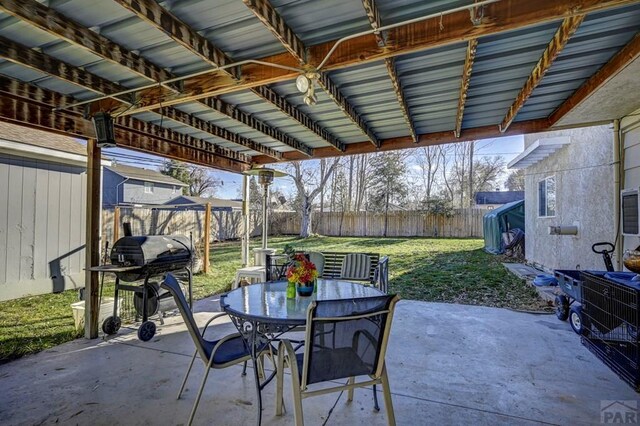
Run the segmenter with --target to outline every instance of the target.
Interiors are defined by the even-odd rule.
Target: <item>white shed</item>
[[[7,300],[31,295],[57,292],[84,286],[84,273],[86,158],[86,147],[73,138],[6,123],[0,122],[0,300]]]

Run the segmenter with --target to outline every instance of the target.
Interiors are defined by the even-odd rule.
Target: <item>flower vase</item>
[[[296,295],[296,285],[294,282],[290,281],[289,280],[287,287],[286,295],[287,299],[295,299]]]
[[[307,297],[312,295],[314,290],[314,286],[312,281],[311,283],[298,283],[297,288],[297,292],[299,296],[303,297]]]

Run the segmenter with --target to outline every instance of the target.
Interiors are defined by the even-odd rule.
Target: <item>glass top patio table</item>
[[[257,358],[262,352],[271,347],[271,343],[284,333],[306,324],[307,308],[315,300],[352,299],[383,295],[384,293],[374,287],[352,282],[339,280],[318,279],[317,291],[308,297],[297,296],[293,299],[287,299],[286,294],[288,283],[284,281],[253,284],[238,288],[226,294],[221,296],[220,303],[221,309],[227,313],[243,338],[252,358],[258,405],[257,425],[261,425],[262,413],[262,399],[261,390],[275,377],[275,369],[269,377],[261,383],[258,371]]]
[[[248,285],[234,290],[223,296],[220,301],[222,309],[226,312],[245,319],[253,319],[274,324],[301,325],[306,324],[306,311],[311,302],[315,300],[325,300],[348,299],[378,296],[384,294],[375,287],[342,280],[318,279],[317,291],[308,297],[296,295],[295,299],[286,299],[287,281],[281,281]]]

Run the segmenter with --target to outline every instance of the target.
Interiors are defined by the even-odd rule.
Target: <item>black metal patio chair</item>
[[[216,319],[227,315],[225,313],[217,314],[208,321],[201,332],[199,330],[184,295],[176,278],[171,274],[167,274],[161,286],[168,290],[173,296],[186,325],[189,333],[195,344],[196,350],[192,358],[181,386],[177,397],[179,400],[181,396],[197,355],[199,355],[206,366],[206,369],[187,424],[191,425],[195,415],[210,369],[219,369],[229,367],[244,362],[243,376],[246,371],[246,361],[251,359],[240,333],[234,333],[216,340],[208,340],[204,337],[207,327]]]
[[[296,426],[304,425],[302,399],[322,394],[348,390],[348,401],[352,401],[355,388],[374,385],[374,400],[377,409],[377,396],[375,385],[382,384],[388,424],[395,425],[395,421],[389,383],[385,363],[385,356],[391,323],[395,306],[399,298],[395,294],[357,299],[321,301],[312,302],[307,311],[307,324],[304,351],[297,354],[291,342],[285,339],[280,342],[278,352],[276,402],[276,415],[282,415],[283,401],[283,370],[286,363],[291,369],[295,422]],[[335,380],[349,378],[344,385],[308,390],[309,385]],[[369,376],[368,380],[355,381],[358,376]]]

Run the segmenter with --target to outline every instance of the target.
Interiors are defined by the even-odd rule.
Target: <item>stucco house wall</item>
[[[526,258],[528,262],[549,269],[604,269],[602,258],[591,251],[592,243],[615,240],[613,183],[614,173],[612,162],[613,158],[613,131],[610,125],[524,135],[525,149],[538,139],[562,136],[571,137],[571,143],[563,147],[548,157],[525,169],[525,206]],[[555,176],[556,184],[556,214],[552,217],[539,217],[538,204],[538,182],[550,176]],[[563,235],[549,235],[549,226],[578,225],[578,232],[577,236]]]
[[[624,177],[622,189],[640,188],[640,109],[621,120],[621,143],[624,149],[624,160],[623,164],[624,172]],[[623,236],[623,251],[629,249],[634,249],[640,245],[640,237],[636,236]]]

